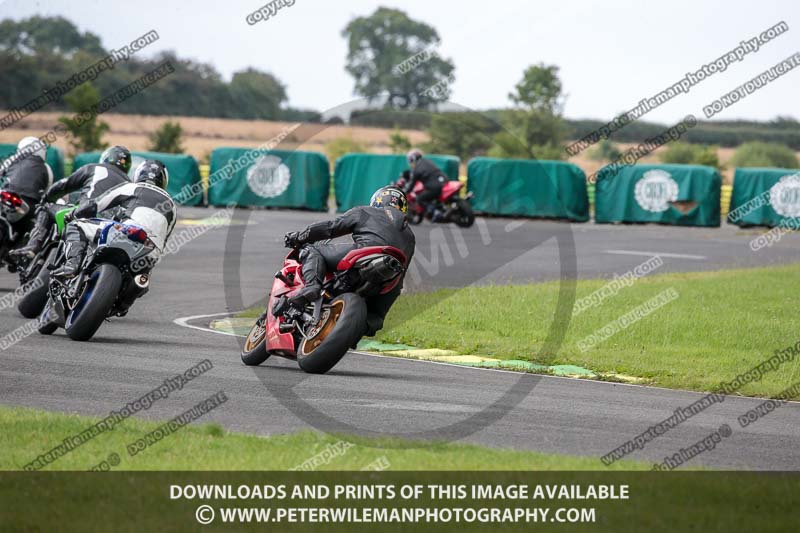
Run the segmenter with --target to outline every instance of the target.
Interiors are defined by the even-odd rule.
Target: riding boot
[[[36,216],[34,228],[32,230],[28,242],[26,246],[12,251],[8,254],[13,257],[20,258],[26,257],[31,260],[40,251],[46,240],[51,228],[51,220],[50,215],[46,209],[39,209]]]
[[[440,210],[435,202],[431,202],[427,207],[427,215],[431,220],[431,221],[435,223],[441,221],[444,213]]]
[[[65,237],[66,245],[66,261],[61,267],[52,271],[51,275],[55,277],[60,277],[69,279],[75,277],[80,271],[88,244],[80,229],[72,225],[67,228]]]
[[[315,302],[320,296],[322,288],[322,281],[325,275],[325,264],[324,259],[320,253],[311,246],[305,246],[301,252],[299,258],[302,265],[302,276],[305,286],[296,294],[289,298],[288,303],[295,307],[302,307],[308,304]]]

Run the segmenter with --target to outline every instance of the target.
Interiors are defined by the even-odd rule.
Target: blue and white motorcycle
[[[157,255],[156,248],[143,228],[129,223],[125,224],[106,219],[91,219],[90,222],[99,225],[99,235],[95,242],[89,245],[79,274],[71,279],[61,279],[52,275],[49,286],[49,301],[40,318],[39,332],[48,336],[62,326],[72,340],[85,341],[90,340],[105,320],[113,316],[124,317],[134,302],[149,290],[149,275],[156,262]],[[66,262],[66,245],[62,240],[57,257],[50,268],[55,269]]]

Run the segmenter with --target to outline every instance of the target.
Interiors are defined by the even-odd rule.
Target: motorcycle
[[[70,279],[62,279],[52,275],[49,284],[49,299],[41,316],[39,332],[48,336],[62,326],[70,338],[79,341],[90,340],[105,320],[113,316],[124,317],[134,302],[149,291],[149,273],[155,263],[152,253],[157,249],[143,228],[131,223],[126,224],[104,219],[90,219],[100,225],[98,240],[89,246],[78,275]],[[66,262],[66,246],[63,240],[59,243],[56,258],[49,268],[54,269]],[[56,223],[63,228],[64,216]]]
[[[12,225],[22,220],[30,211],[30,207],[26,201],[15,193],[3,190],[0,190],[0,266],[4,266],[12,273],[19,271],[19,265],[17,261],[7,255],[8,253],[15,248],[23,236],[18,233]]]
[[[290,305],[288,299],[304,287],[298,248],[287,254],[283,267],[276,273],[266,309],[259,317],[246,338],[241,355],[244,365],[257,366],[273,355],[295,360],[306,373],[324,374],[336,365],[350,348],[354,347],[366,332],[367,307],[365,298],[391,291],[401,280],[407,264],[407,258],[401,250],[390,246],[374,246],[352,250],[340,261],[335,271],[327,274],[318,301],[301,308]]]
[[[58,209],[55,213],[56,223],[51,230],[39,252],[31,260],[26,260],[24,264],[20,260],[20,269],[19,273],[23,296],[17,304],[17,308],[21,315],[31,319],[39,316],[47,303],[48,297],[48,289],[50,278],[50,271],[47,267],[55,261],[57,255],[60,238],[63,234],[65,226],[64,217],[73,210],[74,206],[66,206],[62,205],[53,205],[51,209]]]
[[[474,224],[475,216],[469,201],[473,196],[471,192],[462,199],[459,194],[464,184],[456,179],[446,182],[438,199],[439,204],[437,208],[444,212],[438,222],[446,223],[453,222],[460,227],[470,227]],[[426,218],[431,218],[424,207],[417,202],[417,197],[424,189],[422,182],[417,182],[411,191],[407,193],[408,205],[408,219],[411,224],[419,224]],[[401,175],[394,185],[404,190],[407,183],[407,178]]]

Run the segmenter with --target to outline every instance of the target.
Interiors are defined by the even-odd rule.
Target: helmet
[[[20,140],[17,146],[16,154],[20,156],[34,155],[38,156],[44,161],[46,157],[47,145],[36,137],[29,136]]]
[[[167,167],[161,161],[150,159],[139,164],[134,172],[133,179],[133,183],[149,183],[166,190],[169,179]]]
[[[123,146],[112,146],[104,151],[99,158],[99,164],[110,164],[115,166],[127,174],[131,168],[132,160],[131,154],[129,150]]]
[[[388,207],[393,207],[406,214],[409,207],[405,193],[399,188],[395,186],[387,186],[379,189],[372,195],[370,202],[370,206],[379,208]]]
[[[412,149],[407,153],[406,157],[409,164],[413,166],[415,163],[423,157],[423,155],[421,151],[417,149]]]

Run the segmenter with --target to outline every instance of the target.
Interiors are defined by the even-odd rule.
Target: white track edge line
[[[354,350],[348,350],[353,353],[373,357],[391,359],[395,361],[400,360],[421,363],[435,364],[479,371],[487,371],[509,373],[518,375],[525,374],[535,377],[564,380],[568,380],[572,382],[578,381],[615,386],[623,386],[695,394],[705,396],[711,393],[640,384],[613,382],[544,374],[539,374],[510,370],[471,366],[439,361],[398,357]],[[177,318],[172,322],[180,326],[222,335],[244,338],[245,336],[198,326],[187,324],[187,321],[200,318],[209,318],[236,314],[237,312],[218,313]],[[723,395],[727,398],[750,400],[767,400],[770,398],[733,395]],[[791,400],[786,403],[800,404],[800,401]]]

